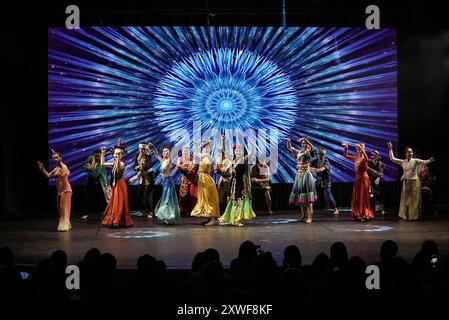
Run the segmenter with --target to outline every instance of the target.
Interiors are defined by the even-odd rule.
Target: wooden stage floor
[[[135,268],[137,257],[147,253],[164,260],[169,268],[189,268],[195,253],[213,247],[219,251],[222,263],[227,267],[232,259],[236,257],[241,243],[246,240],[250,240],[259,245],[263,251],[270,251],[280,266],[282,262],[284,247],[294,244],[300,248],[304,264],[310,264],[316,255],[322,252],[329,254],[329,247],[337,240],[345,243],[351,256],[358,255],[368,263],[376,263],[379,259],[379,247],[384,240],[391,239],[399,244],[399,255],[408,260],[412,259],[424,240],[430,239],[437,241],[442,256],[449,256],[449,216],[426,217],[420,221],[406,222],[391,216],[377,217],[374,221],[363,223],[352,221],[349,211],[343,211],[339,217],[334,217],[325,210],[318,210],[313,223],[309,225],[299,221],[295,211],[283,211],[271,216],[261,214],[243,227],[221,226],[205,227],[200,224],[204,220],[190,217],[184,218],[181,225],[173,226],[166,226],[146,218],[133,216],[134,227],[123,229],[98,228],[101,214],[90,217],[86,222],[77,215],[72,217],[73,229],[69,232],[56,232],[57,217],[5,220],[0,222],[0,246],[8,246],[13,250],[16,262],[23,264],[36,264],[43,258],[48,257],[54,250],[61,249],[67,251],[70,264],[76,264],[88,249],[95,247],[104,252],[110,252],[116,256],[119,268]]]

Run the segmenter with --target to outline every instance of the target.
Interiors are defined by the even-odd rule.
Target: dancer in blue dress
[[[174,183],[173,183],[171,175],[171,166],[172,166],[170,154],[170,150],[168,146],[163,146],[162,158],[153,144],[149,144],[149,147],[153,148],[155,155],[161,164],[162,178],[162,195],[160,199],[155,208],[155,216],[159,219],[166,224],[177,224],[181,222],[178,204],[178,200]]]

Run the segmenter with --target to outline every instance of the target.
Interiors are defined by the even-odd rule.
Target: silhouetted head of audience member
[[[152,273],[150,274],[165,272],[166,267],[164,262],[158,260],[152,256],[148,254],[146,254],[138,258],[137,263],[137,268],[138,272],[143,273]]]
[[[290,245],[285,248],[284,251],[283,267],[286,268],[299,268],[301,267],[302,259],[301,253],[299,249],[296,245]]]
[[[63,297],[62,293],[66,290],[65,289],[64,281],[59,277],[54,264],[50,259],[46,258],[41,260],[37,267],[33,273],[32,277],[33,285],[36,291],[36,295],[41,299],[54,299]]]
[[[255,259],[257,255],[257,252],[256,245],[251,241],[248,240],[243,242],[240,246],[239,250],[238,259],[243,262],[244,261],[251,262]]]
[[[220,257],[219,253],[216,249],[212,248],[209,248],[204,251],[204,257],[206,262],[213,261],[221,262],[220,261]]]
[[[380,278],[381,286],[380,284],[381,291],[389,293],[395,295],[413,295],[418,288],[421,276],[421,275],[414,273],[416,272],[409,262],[402,258],[397,256],[390,261],[387,265],[384,265],[385,269],[381,270],[381,274]]]
[[[148,254],[146,254],[138,258],[137,263],[137,268],[138,276],[139,280],[149,280],[154,285],[163,282],[166,275],[166,266],[164,262],[160,261]]]
[[[279,282],[279,279],[276,261],[273,258],[270,252],[261,252],[255,259],[252,264],[251,269],[248,275],[248,283],[250,291],[259,299],[271,299],[276,296],[277,288],[276,288]]]
[[[419,252],[415,256],[413,260],[413,264],[416,268],[420,269],[424,269],[430,267],[434,267],[436,262],[440,260],[438,247],[435,241],[431,240],[427,240],[423,242],[423,243]]]
[[[421,248],[416,255],[414,260],[413,263],[417,262],[419,263],[426,264],[430,261],[430,257],[434,255],[439,255],[438,246],[435,241],[431,240],[427,240],[422,243]]]
[[[48,274],[52,274],[55,270],[55,267],[51,260],[47,258],[43,259],[42,259],[37,266],[37,267],[36,271],[42,275]]]
[[[322,252],[318,255],[317,255],[312,264],[312,269],[314,277],[314,280],[325,280],[327,277],[330,271],[331,267],[331,262],[329,257],[323,252]]]
[[[252,265],[251,273],[250,277],[255,281],[259,281],[264,280],[271,281],[277,274],[277,266],[276,262],[273,258],[271,252],[263,252],[257,256]]]
[[[145,254],[145,255],[139,257],[137,261],[137,270],[140,272],[145,272],[150,270],[156,263],[156,259],[150,255],[149,254]]]
[[[60,250],[57,250],[53,252],[50,258],[50,259],[55,266],[55,267],[59,273],[60,272],[65,273],[65,270],[67,266],[67,255],[64,251]]]
[[[247,240],[240,244],[239,250],[238,257],[231,261],[229,270],[232,275],[237,278],[240,283],[243,283],[250,272],[254,261],[258,255],[257,248],[255,244],[251,241]]]
[[[220,262],[220,258],[219,253],[216,249],[210,248],[209,248],[205,250],[205,251],[197,253],[194,258],[192,262],[192,271],[197,271],[201,270],[206,263],[211,261],[215,261]]]
[[[396,242],[391,240],[387,240],[382,243],[380,251],[380,257],[382,262],[391,261],[397,254],[398,250],[398,246]]]
[[[195,256],[192,262],[192,268],[191,266],[192,271],[199,271],[203,267],[206,262],[205,256],[204,252],[198,252]]]
[[[223,281],[224,277],[224,270],[222,265],[219,261],[215,260],[210,260],[212,261],[209,261],[204,265],[202,269],[203,273],[203,277],[207,284],[212,285],[216,285]]]
[[[35,285],[39,293],[46,293],[43,295],[52,295],[56,292],[52,292],[55,288],[56,279],[57,279],[55,266],[50,259],[46,258],[41,260],[37,266],[33,274],[32,278]]]
[[[0,301],[3,302],[5,307],[7,307],[6,301],[10,299],[20,301],[24,299],[22,290],[23,288],[22,283],[23,283],[21,275],[14,265],[14,259],[12,251],[7,247],[0,247]]]
[[[366,280],[367,276],[366,271],[366,264],[360,257],[354,256],[349,259],[348,263],[341,274],[341,278],[337,278],[335,279],[340,286],[341,290],[350,295],[357,301],[360,302],[360,299],[364,299],[364,293],[366,293]],[[343,280],[343,282],[338,282],[339,280]]]
[[[100,250],[96,248],[90,248],[86,253],[84,257],[84,260],[91,265],[98,264],[101,254]]]
[[[100,264],[101,252],[97,248],[93,248],[88,250],[85,254],[83,259],[78,264],[82,274],[81,281],[83,283],[82,287],[86,287],[86,283],[89,283],[97,278],[97,273],[102,271],[100,269]]]
[[[4,267],[8,267],[13,265],[14,264],[14,260],[13,253],[9,247],[8,247],[5,246],[0,248],[0,268]]]
[[[436,255],[434,254],[438,255],[439,253],[438,247],[436,242],[432,240],[427,240],[423,242],[420,252],[427,256]]]
[[[345,266],[348,262],[348,254],[347,249],[344,243],[340,242],[336,242],[331,246],[330,251],[330,256],[332,268],[335,270],[337,270]]]
[[[100,262],[100,269],[105,272],[110,272],[115,270],[117,265],[117,261],[115,257],[112,254],[108,253],[104,253],[102,254],[101,254],[99,262]]]
[[[347,269],[348,273],[356,277],[363,276],[365,275],[365,273],[367,265],[362,258],[358,257],[359,256],[355,256],[350,258],[348,262]]]

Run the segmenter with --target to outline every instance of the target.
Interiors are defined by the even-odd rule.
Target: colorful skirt
[[[198,181],[196,172],[192,174],[188,174],[181,170],[183,174],[181,178],[181,182],[179,190],[179,209],[180,213],[190,213],[195,206],[197,202],[198,196]]]
[[[220,215],[219,201],[218,192],[215,183],[213,179],[209,174],[203,173],[199,173],[198,192],[198,197],[197,202],[191,213],[191,216],[201,217],[208,218],[218,218]]]
[[[104,218],[101,223],[106,226],[113,227],[111,226],[117,225],[123,227],[131,227],[133,224],[130,213],[128,194],[127,186],[124,177],[116,182],[116,185],[112,188],[111,197],[109,202],[105,210]]]
[[[352,199],[351,203],[352,213],[353,218],[358,219],[370,219],[374,218],[374,214],[371,208],[370,199],[370,185],[369,178],[367,174],[357,174],[355,180],[353,188]]]
[[[298,172],[295,179],[292,191],[290,195],[289,203],[297,204],[307,204],[312,203],[317,200],[317,195],[315,183],[315,179],[310,171],[305,171],[301,172]]]
[[[71,211],[71,202],[72,192],[70,191],[65,191],[67,192],[62,192],[57,198],[57,207],[59,214],[59,222],[58,226],[57,231],[67,231],[71,229],[70,215]]]
[[[421,207],[422,201],[421,184],[419,179],[404,179],[403,184],[400,203],[399,213],[399,217],[405,220],[416,220],[421,218]]]
[[[244,175],[244,187],[242,192],[241,197],[237,197],[235,192],[236,180],[234,179],[232,180],[231,189],[231,193],[224,213],[219,220],[221,224],[229,224],[236,225],[240,223],[245,220],[253,220],[256,216],[252,208],[252,200],[251,196],[250,183],[248,177]]]
[[[181,222],[178,204],[178,200],[175,187],[171,177],[162,176],[162,195],[159,201],[156,206],[155,211],[155,215],[157,218],[170,224],[177,224]]]

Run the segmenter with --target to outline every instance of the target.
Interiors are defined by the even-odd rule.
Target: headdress
[[[375,150],[371,152],[371,157],[372,159],[376,159],[381,160],[382,158],[379,152],[380,151]]]
[[[59,155],[61,158],[61,153],[57,151],[55,151],[55,150],[51,148],[52,156],[55,154]]]
[[[119,138],[117,144],[113,147],[115,148],[110,149],[111,153],[115,153],[114,152],[115,149],[119,149],[122,150],[123,155],[126,155],[127,154],[127,150],[125,146],[122,142],[121,138]]]
[[[303,143],[301,142],[304,141],[309,145],[312,147],[314,146],[312,144],[307,138],[303,137],[299,139],[299,143]]]
[[[142,144],[141,142],[138,146],[139,149],[144,149],[148,150],[149,148],[147,143],[142,142]]]

